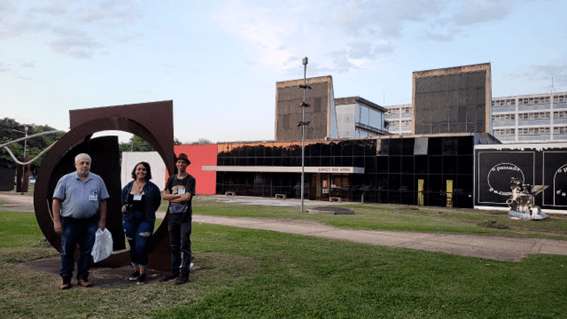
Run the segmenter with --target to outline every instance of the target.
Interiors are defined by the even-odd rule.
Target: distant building
[[[542,94],[510,96],[506,97],[497,97],[492,99],[492,113],[493,135],[504,143],[564,142],[567,141],[567,92],[554,92]]]
[[[328,76],[307,79],[307,85],[311,86],[306,95],[309,107],[305,108],[305,120],[311,123],[307,127],[305,148],[302,142],[302,128],[298,125],[302,120],[303,80],[276,82],[276,137],[275,141],[231,142],[206,145],[191,145],[175,146],[175,153],[185,152],[195,162],[187,169],[203,186],[196,191],[200,194],[217,194],[288,198],[303,198],[311,200],[463,207],[468,208],[489,206],[505,210],[509,191],[509,183],[511,176],[531,185],[551,185],[551,189],[535,199],[535,203],[545,210],[562,211],[567,207],[567,193],[565,184],[567,143],[503,144],[490,134],[492,114],[513,114],[517,123],[519,113],[535,113],[524,108],[528,105],[541,105],[542,109],[563,118],[567,105],[564,95],[557,96],[556,102],[547,106],[534,102],[508,98],[504,99],[505,106],[491,106],[490,89],[490,63],[426,71],[414,72],[414,95],[411,104],[383,107],[358,96],[334,99],[332,77]]]
[[[489,63],[479,64],[413,72],[413,95],[412,99],[413,109],[413,126],[412,133],[417,134],[462,133],[483,133],[490,132],[491,67]]]
[[[553,92],[540,94],[497,97],[491,98],[490,64],[473,65],[423,71],[413,73],[413,104],[406,104],[383,106],[387,109],[386,116],[389,134],[425,134],[465,132],[488,132],[504,143],[528,143],[563,142],[567,141],[567,92]]]
[[[327,138],[338,138],[337,123],[334,101],[333,84],[331,75],[306,79],[307,85],[311,87],[307,92],[307,99],[306,103],[311,106],[305,108],[305,121],[309,123],[305,131],[305,138],[308,140],[321,140]],[[304,79],[299,80],[283,81],[276,83],[276,98],[275,141],[302,141],[302,130],[298,129],[299,123],[303,121],[303,108],[300,106],[303,101],[304,90],[298,87],[304,84]]]
[[[370,101],[358,96],[334,99],[333,84],[331,75],[306,79],[306,84],[312,88],[306,91],[306,103],[310,106],[305,108],[305,121],[309,123],[305,131],[305,140],[321,140],[337,138],[367,137],[388,134],[385,125],[385,115],[386,109]],[[304,79],[276,82],[276,102],[275,141],[302,141],[302,130],[298,128],[299,123],[303,121],[303,110],[302,105],[304,90],[298,87],[304,84]]]
[[[497,97],[493,97],[491,104],[491,120],[492,134],[504,143],[528,143],[551,142],[567,142],[567,92],[553,92],[551,93]],[[389,124],[388,129],[391,134],[410,134],[413,118],[410,104],[384,106],[387,110],[386,119]]]
[[[385,115],[386,109],[372,102],[357,96],[355,97],[335,98],[335,106],[337,114],[337,118],[338,134],[339,138],[368,137],[379,135],[385,135],[389,133],[385,127]]]
[[[400,104],[402,105],[397,105],[383,106],[386,110],[386,119],[388,132],[391,134],[401,135],[404,134],[411,134],[413,125],[412,106],[411,104]]]

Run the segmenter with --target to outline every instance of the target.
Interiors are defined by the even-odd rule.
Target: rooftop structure
[[[355,137],[368,137],[378,135],[383,135],[388,134],[385,125],[385,116],[386,108],[358,96],[353,97],[335,98],[335,106],[337,114],[338,137],[342,138]]]

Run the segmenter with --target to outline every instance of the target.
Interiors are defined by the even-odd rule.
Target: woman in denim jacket
[[[157,210],[161,204],[161,196],[159,188],[153,183],[149,181],[152,178],[150,165],[146,162],[140,162],[134,168],[132,172],[132,177],[134,180],[129,183],[123,188],[121,197],[123,218],[123,226],[125,234],[129,243],[131,262],[134,272],[130,275],[129,280],[133,281],[137,281],[137,284],[145,284],[147,279],[145,272],[149,259],[149,242],[154,229]]]

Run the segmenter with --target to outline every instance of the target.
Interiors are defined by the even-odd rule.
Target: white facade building
[[[363,138],[378,135],[383,135],[388,134],[385,124],[385,115],[386,109],[361,97],[347,97],[343,98],[338,98],[334,99],[337,118],[338,138],[355,138],[359,137]]]
[[[504,143],[545,142],[565,142],[567,139],[567,92],[555,92],[551,93],[500,97],[493,98],[491,103],[493,135]]]
[[[567,141],[567,92],[554,92],[550,93],[499,97],[493,97],[491,103],[491,119],[492,135],[504,143],[563,142]],[[384,106],[387,110],[386,119],[389,124],[388,129],[391,134],[412,134],[412,104],[406,104],[398,105]]]
[[[412,134],[412,104],[402,104],[398,105],[384,106],[387,110],[386,116],[386,120],[388,123],[388,131],[392,134]]]

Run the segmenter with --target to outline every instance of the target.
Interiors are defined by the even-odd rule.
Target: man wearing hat
[[[191,233],[192,211],[192,199],[195,194],[195,188],[196,182],[195,178],[186,172],[187,165],[190,165],[190,161],[185,153],[180,153],[176,160],[177,174],[169,177],[162,198],[170,202],[168,207],[169,215],[168,229],[169,233],[170,245],[172,253],[171,260],[171,273],[159,280],[163,282],[175,279],[174,284],[179,285],[189,282],[189,277],[191,258],[191,244],[190,237]]]

